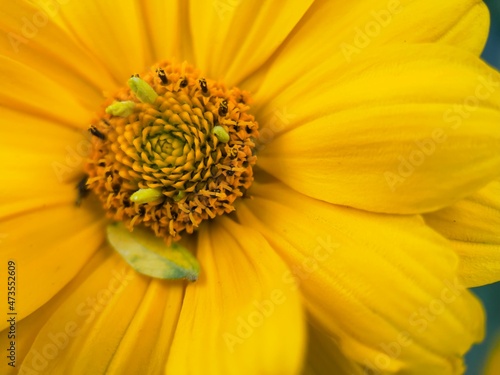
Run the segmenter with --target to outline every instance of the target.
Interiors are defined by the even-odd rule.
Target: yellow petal
[[[117,82],[123,84],[130,75],[141,72],[154,62],[148,38],[146,23],[141,2],[134,0],[123,0],[118,3],[111,1],[65,1],[54,18],[55,21],[72,34],[81,47],[91,52],[95,58],[99,60]],[[165,36],[165,38],[172,38],[172,36]],[[75,58],[74,63],[79,63]]]
[[[0,255],[1,259],[10,259],[15,261],[18,271],[16,304],[18,313],[17,318],[21,319],[31,313],[45,303],[64,287],[77,273],[104,240],[104,224],[100,213],[96,206],[91,209],[77,208],[72,202],[61,205],[43,209],[8,218],[1,221],[1,229],[4,234]],[[6,268],[0,271],[3,277],[7,279]],[[0,325],[1,330],[7,325],[5,319]],[[2,293],[6,300],[7,293],[5,289]]]
[[[41,374],[63,373],[82,374],[119,374],[128,373],[157,374],[162,373],[182,302],[184,287],[182,283],[169,282],[165,283],[143,277],[133,271],[110,248],[103,248],[98,251],[73,281],[62,291],[41,308],[18,324],[18,331],[24,333],[18,337],[18,367],[22,362],[22,371],[36,371]]]
[[[489,354],[488,360],[484,374],[485,375],[496,375],[500,373],[500,335],[498,335],[494,344],[493,348]]]
[[[144,297],[119,345],[107,370],[106,374],[159,374],[163,373],[166,359],[175,333],[178,319],[182,304],[184,292],[184,285],[179,282],[152,280]],[[137,346],[140,341],[141,345]]]
[[[282,281],[282,277],[287,271],[286,266],[259,234],[252,230],[241,226],[225,218],[220,218],[213,225],[201,227],[197,255],[202,270],[198,281],[187,286],[183,306],[165,372],[175,374],[185,373],[198,374],[294,374],[300,370],[305,340],[302,309],[298,293]]]
[[[63,373],[80,374],[104,374],[116,350],[139,309],[149,284],[149,279],[140,276],[123,262],[119,256],[108,249],[100,249],[106,254],[103,260],[101,256],[99,262],[91,261],[74,282],[60,294],[62,301],[58,306],[54,306],[53,313],[40,330],[21,366],[20,372],[38,371],[43,374]]]
[[[497,176],[500,169],[500,75],[474,56],[454,48],[436,45],[401,46],[380,49],[359,59],[344,71],[327,73],[335,77],[331,80],[323,78],[327,71],[311,73],[308,83],[302,81],[288,90],[279,101],[295,115],[287,127],[278,128],[282,133],[259,151],[259,166],[304,194],[330,202],[378,212],[399,213],[420,213],[445,207],[472,193]],[[298,95],[307,88],[311,88],[309,94]],[[273,126],[261,130],[261,136]]]
[[[144,10],[145,23],[152,46],[154,58],[155,62],[167,59],[181,59],[181,49],[187,41],[188,37],[188,27],[187,18],[182,14],[182,10],[186,2],[174,1],[152,0],[140,3]]]
[[[5,374],[17,374],[20,366],[30,351],[32,345],[40,331],[55,312],[65,301],[67,297],[73,293],[80,284],[84,282],[90,274],[104,262],[111,252],[101,251],[96,251],[76,277],[60,292],[34,312],[21,320],[17,320],[16,335],[15,339],[16,355],[16,367],[11,368],[11,372]],[[0,335],[0,346],[7,347],[11,344],[7,333],[10,328],[6,328]],[[61,337],[60,333],[52,332],[51,337]],[[63,323],[69,323],[69,329],[73,326],[68,320]],[[64,325],[62,333],[67,334]]]
[[[103,88],[111,89],[115,86],[108,71],[87,51],[79,46],[66,30],[57,25],[54,19],[66,5],[64,1],[34,1],[42,5],[38,7],[25,1],[15,1],[0,10],[0,28],[6,37],[0,38],[0,49],[3,55],[31,67],[35,67],[38,72],[64,87],[87,108],[92,109],[100,102]]]
[[[75,186],[82,175],[83,161],[90,149],[89,133],[85,130],[79,132],[54,121],[50,121],[10,109],[4,108],[0,117],[0,156],[2,168],[0,179],[3,194],[9,199],[0,200],[0,218],[15,215],[24,212],[60,204],[73,204],[78,196]],[[18,126],[12,124],[23,124]]]
[[[254,96],[258,102],[265,103],[271,100],[297,79],[318,65],[324,65],[334,69],[338,66],[348,65],[368,52],[373,51],[387,44],[416,44],[432,42],[457,46],[468,50],[478,56],[485,45],[489,29],[489,12],[483,1],[471,0],[445,0],[438,3],[431,0],[416,1],[412,0],[374,0],[367,2],[346,2],[316,1],[272,60],[272,64],[268,62],[257,75],[249,78],[248,87],[259,92]]]
[[[256,69],[272,55],[296,25],[307,10],[312,2],[311,0],[296,0],[292,5],[282,1],[265,2],[216,0],[204,2],[191,2],[189,7],[193,48],[196,65],[209,76],[215,79],[223,79],[226,84],[235,85],[242,79]]]
[[[284,282],[298,282],[305,297],[306,306],[315,322],[328,334],[336,338],[344,355],[362,365],[377,371],[392,373],[401,372],[407,374],[458,374],[463,366],[461,357],[471,345],[482,338],[484,319],[480,303],[457,280],[458,257],[447,245],[446,240],[430,230],[418,216],[398,216],[375,214],[345,207],[331,205],[299,194],[281,184],[254,184],[250,192],[255,199],[245,201],[237,208],[238,218],[243,225],[258,229],[288,264],[291,270],[282,278]]]
[[[87,129],[76,129],[71,127],[65,126],[65,123],[24,112],[22,109],[7,108],[2,108],[2,116],[0,116],[0,141],[2,146],[0,150],[2,158],[2,162],[11,165],[21,163],[23,168],[27,167],[29,163],[23,164],[27,162],[37,163],[36,158],[25,155],[31,153],[36,154],[42,157],[63,158],[68,154],[68,149],[74,148],[74,154],[79,154],[81,161],[85,157],[90,148],[90,135]],[[9,148],[18,152],[9,154],[4,148]],[[42,166],[40,162],[37,168]],[[80,126],[84,126],[83,121]],[[83,144],[84,140],[88,143]]]
[[[479,191],[451,206],[424,216],[425,220],[431,227],[451,240],[451,244],[461,258],[460,267],[461,281],[468,287],[474,287],[500,281],[500,179],[489,184]]]
[[[303,375],[325,375],[329,374],[342,375],[367,375],[363,367],[350,360],[343,354],[335,341],[319,329],[309,324],[309,335],[308,354],[306,358],[305,366],[303,371]]]
[[[5,107],[20,111],[34,115],[40,115],[77,128],[85,127],[90,118],[90,113],[78,101],[67,88],[63,86],[59,83],[46,77],[36,69],[36,66],[28,66],[10,58],[4,56],[0,56],[0,70],[2,78],[0,89],[0,100]]]

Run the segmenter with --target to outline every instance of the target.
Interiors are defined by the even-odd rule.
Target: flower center
[[[221,83],[200,77],[198,72],[190,65],[162,62],[144,75],[131,77],[128,88],[121,89],[108,99],[90,128],[93,148],[86,164],[87,185],[101,200],[110,218],[125,222],[129,230],[141,223],[153,229],[157,236],[164,237],[167,243],[178,240],[182,232],[192,233],[202,221],[234,210],[234,201],[243,195],[253,182],[252,166],[257,162],[252,150],[258,135],[258,126],[253,116],[248,113],[249,94],[237,88],[227,89]]]

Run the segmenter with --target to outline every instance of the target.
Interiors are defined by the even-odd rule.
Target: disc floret
[[[258,133],[258,126],[253,116],[248,113],[249,95],[237,88],[227,89],[223,84],[203,77],[192,67],[186,64],[179,65],[165,62],[156,66],[149,72],[143,75],[133,75],[128,82],[129,87],[120,90],[107,100],[89,129],[93,135],[93,149],[86,166],[89,177],[86,185],[98,195],[111,219],[125,222],[130,230],[136,225],[143,224],[153,229],[156,235],[164,237],[167,243],[180,239],[181,232],[192,233],[202,221],[234,210],[235,199],[243,196],[253,181],[252,166],[257,162],[253,150]]]

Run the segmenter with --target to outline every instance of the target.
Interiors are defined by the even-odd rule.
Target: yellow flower
[[[488,32],[488,11],[481,1],[473,0],[269,1],[229,0],[204,1],[126,0],[17,0],[0,9],[1,130],[2,182],[0,279],[11,288],[2,287],[3,318],[1,328],[2,374],[227,374],[463,374],[463,354],[483,337],[483,308],[466,288],[500,280],[500,75],[479,59]],[[107,99],[123,86],[132,74],[147,72],[155,63],[165,60],[191,63],[209,80],[248,91],[253,99],[249,111],[260,126],[254,180],[246,198],[234,201],[235,213],[203,221],[195,233],[182,235],[183,243],[195,252],[202,269],[197,282],[152,279],[135,272],[105,241],[105,212],[92,194],[77,207],[75,185],[81,178],[90,147],[88,127]],[[149,191],[137,197],[145,205],[157,193]],[[217,135],[220,142],[229,139],[222,133]]]

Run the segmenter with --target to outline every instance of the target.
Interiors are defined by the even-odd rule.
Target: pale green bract
[[[193,255],[185,248],[178,243],[174,243],[170,246],[166,245],[163,239],[156,237],[151,231],[138,227],[131,232],[120,222],[111,224],[107,226],[107,237],[110,244],[123,258],[130,266],[140,273],[149,276],[162,279],[186,279],[190,281],[196,281],[198,277],[200,269],[199,263]]]

